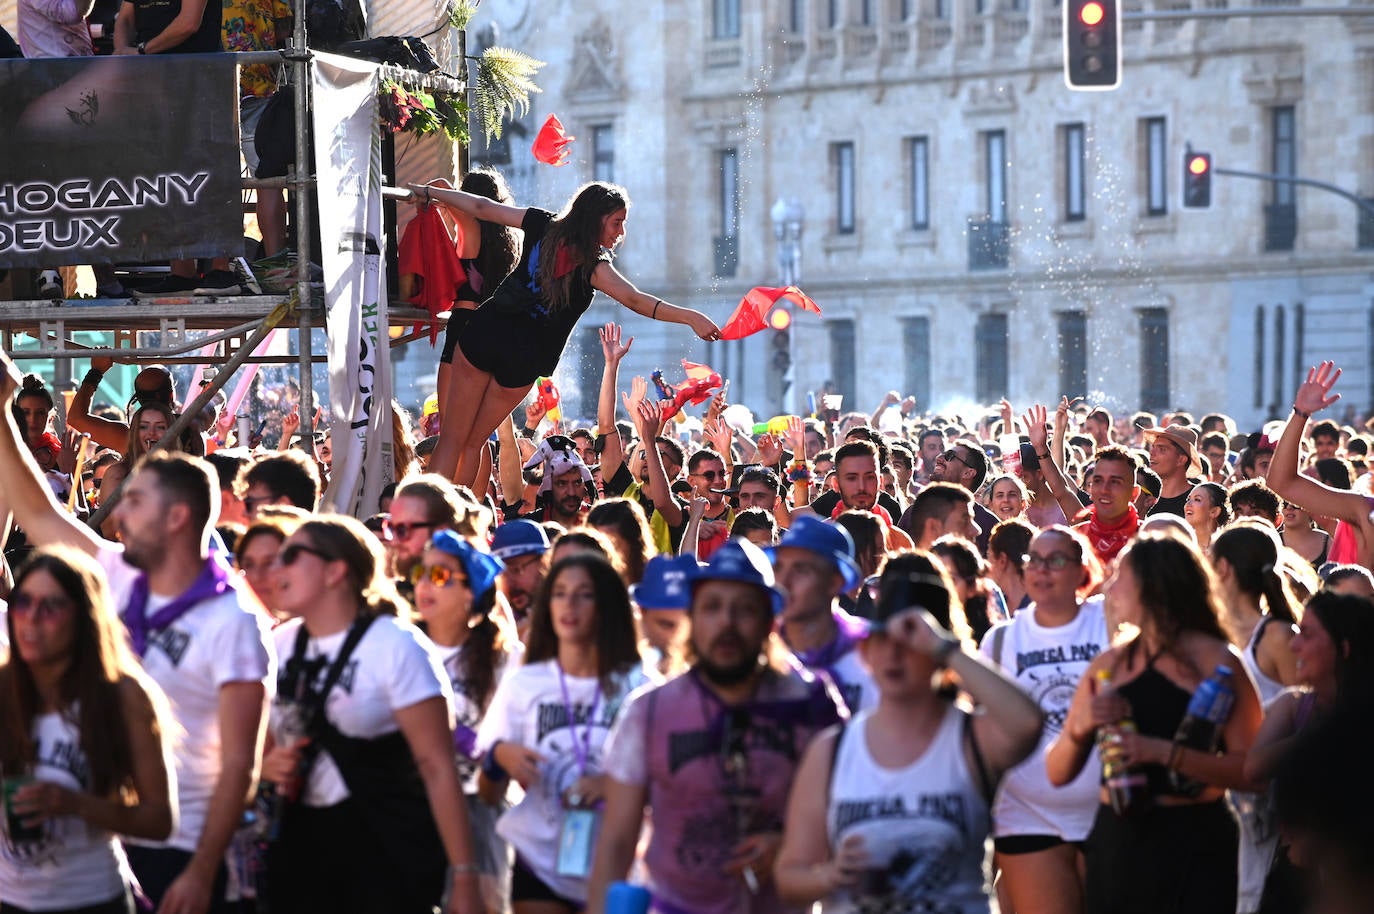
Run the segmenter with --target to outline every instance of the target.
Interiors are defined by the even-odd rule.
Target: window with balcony
[[[913,230],[922,231],[930,228],[929,171],[929,139],[926,135],[909,138],[908,145],[911,196],[910,201],[910,226]]]
[[[855,155],[854,142],[846,141],[831,144],[832,158],[835,177],[835,195],[836,215],[835,230],[837,234],[853,234],[856,230],[855,173]]]
[[[735,39],[740,37],[740,5],[739,0],[712,0],[712,36],[717,39]]]
[[[1146,211],[1149,216],[1160,216],[1168,213],[1168,200],[1167,196],[1168,154],[1166,120],[1163,116],[1145,119],[1143,127],[1145,150],[1144,163],[1145,167]]]
[[[1004,130],[992,130],[981,133],[981,144],[983,156],[985,213],[982,217],[970,220],[968,226],[969,252],[969,265],[971,270],[1005,268],[1009,261],[1009,228],[1007,220],[1007,181],[1006,136]]]
[[[1085,128],[1081,122],[1062,126],[1062,144],[1064,160],[1063,175],[1064,179],[1063,220],[1067,222],[1083,221],[1086,217],[1086,172]]]

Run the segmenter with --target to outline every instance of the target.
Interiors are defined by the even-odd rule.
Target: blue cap
[[[764,551],[746,539],[730,539],[715,552],[708,563],[697,571],[691,583],[693,590],[702,582],[715,580],[730,581],[754,585],[768,591],[774,613],[781,613],[785,601],[783,593],[775,586],[775,579],[772,567]]]
[[[551,547],[547,534],[541,525],[529,519],[518,519],[503,523],[497,527],[492,539],[491,546],[491,553],[504,561],[526,554],[543,554]]]
[[[475,599],[481,598],[493,585],[505,566],[501,559],[479,549],[466,540],[450,530],[439,530],[431,538],[431,547],[459,559],[468,578],[468,585]]]
[[[843,527],[811,515],[804,515],[796,520],[784,534],[778,544],[767,552],[770,559],[774,559],[778,550],[785,548],[798,548],[807,550],[832,560],[843,578],[843,590],[849,591],[859,584],[863,577],[862,572],[854,559],[855,549],[851,536]]]
[[[687,608],[691,600],[691,583],[698,572],[698,563],[691,555],[673,556],[660,553],[646,562],[641,583],[631,588],[631,597],[642,610],[678,610]]]

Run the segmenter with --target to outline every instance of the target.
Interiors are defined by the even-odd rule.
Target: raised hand
[[[632,422],[636,422],[635,418],[638,412],[639,405],[646,397],[648,388],[647,381],[641,376],[637,376],[632,379],[630,392],[626,394],[622,392],[623,403]]]
[[[1339,393],[1331,394],[1332,389],[1341,376],[1341,369],[1337,368],[1333,361],[1328,360],[1313,368],[1309,368],[1306,380],[1296,391],[1294,399],[1294,410],[1311,415],[1337,402],[1342,397]]]
[[[731,427],[723,421],[716,419],[708,419],[703,425],[703,432],[709,442],[717,453],[724,454],[728,453],[733,436]]]
[[[775,466],[782,455],[782,445],[780,440],[777,436],[769,433],[760,436],[757,442],[758,462],[766,466]]]
[[[1047,408],[1042,404],[1033,404],[1023,417],[1023,421],[1027,427],[1027,434],[1037,455],[1045,453],[1048,449],[1047,444],[1048,439],[1047,416]]]
[[[613,322],[609,322],[598,331],[604,357],[607,363],[618,364],[629,351],[633,342],[633,337],[629,337],[622,345],[621,340],[621,327]]]
[[[1014,421],[1014,413],[1012,405],[1006,398],[1002,398],[1000,402],[1000,412],[1002,423],[1002,435],[1008,435],[1015,434]]]
[[[540,401],[538,396],[529,402],[526,407],[526,416],[525,427],[531,429],[536,428],[546,415],[547,411]]]
[[[785,440],[792,452],[794,460],[801,460],[806,456],[805,443],[805,425],[803,419],[799,416],[789,416],[787,428],[784,434]]]
[[[651,442],[658,436],[663,426],[664,419],[658,403],[642,397],[637,406],[637,411],[634,416],[636,428],[643,442]]]

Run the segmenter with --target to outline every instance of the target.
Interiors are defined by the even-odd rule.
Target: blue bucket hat
[[[491,542],[491,553],[504,561],[526,554],[542,554],[550,549],[550,543],[544,528],[539,524],[529,519],[518,519],[503,523],[497,527]]]
[[[854,559],[855,549],[851,536],[843,527],[810,515],[804,515],[796,520],[784,534],[778,544],[767,551],[768,559],[775,560],[778,549],[789,548],[798,548],[807,550],[832,560],[843,578],[843,590],[848,591],[858,585],[863,578],[862,571]]]
[[[691,601],[691,584],[698,571],[698,562],[690,555],[674,556],[664,554],[655,556],[646,563],[641,583],[631,587],[631,597],[642,610],[685,610]]]
[[[709,563],[698,570],[691,581],[693,592],[703,582],[715,580],[740,582],[760,587],[769,594],[774,614],[781,613],[784,603],[784,595],[775,585],[775,579],[772,567],[764,551],[746,539],[730,539],[713,554]]]
[[[459,560],[468,576],[468,585],[473,595],[474,600],[479,599],[491,589],[500,573],[504,570],[504,562],[499,558],[478,549],[465,539],[449,530],[440,530],[434,534],[431,540],[432,547]]]

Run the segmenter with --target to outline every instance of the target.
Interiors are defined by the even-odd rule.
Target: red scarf
[[[1110,565],[1127,543],[1136,533],[1140,525],[1140,519],[1136,508],[1133,503],[1121,520],[1110,526],[1099,520],[1097,506],[1093,506],[1085,531],[1093,551],[1104,565]]]
[[[880,504],[876,502],[868,511],[878,516],[886,525],[889,529],[894,526],[890,513]],[[831,519],[834,520],[838,519],[845,511],[850,510],[841,499],[836,505],[832,512]]]

